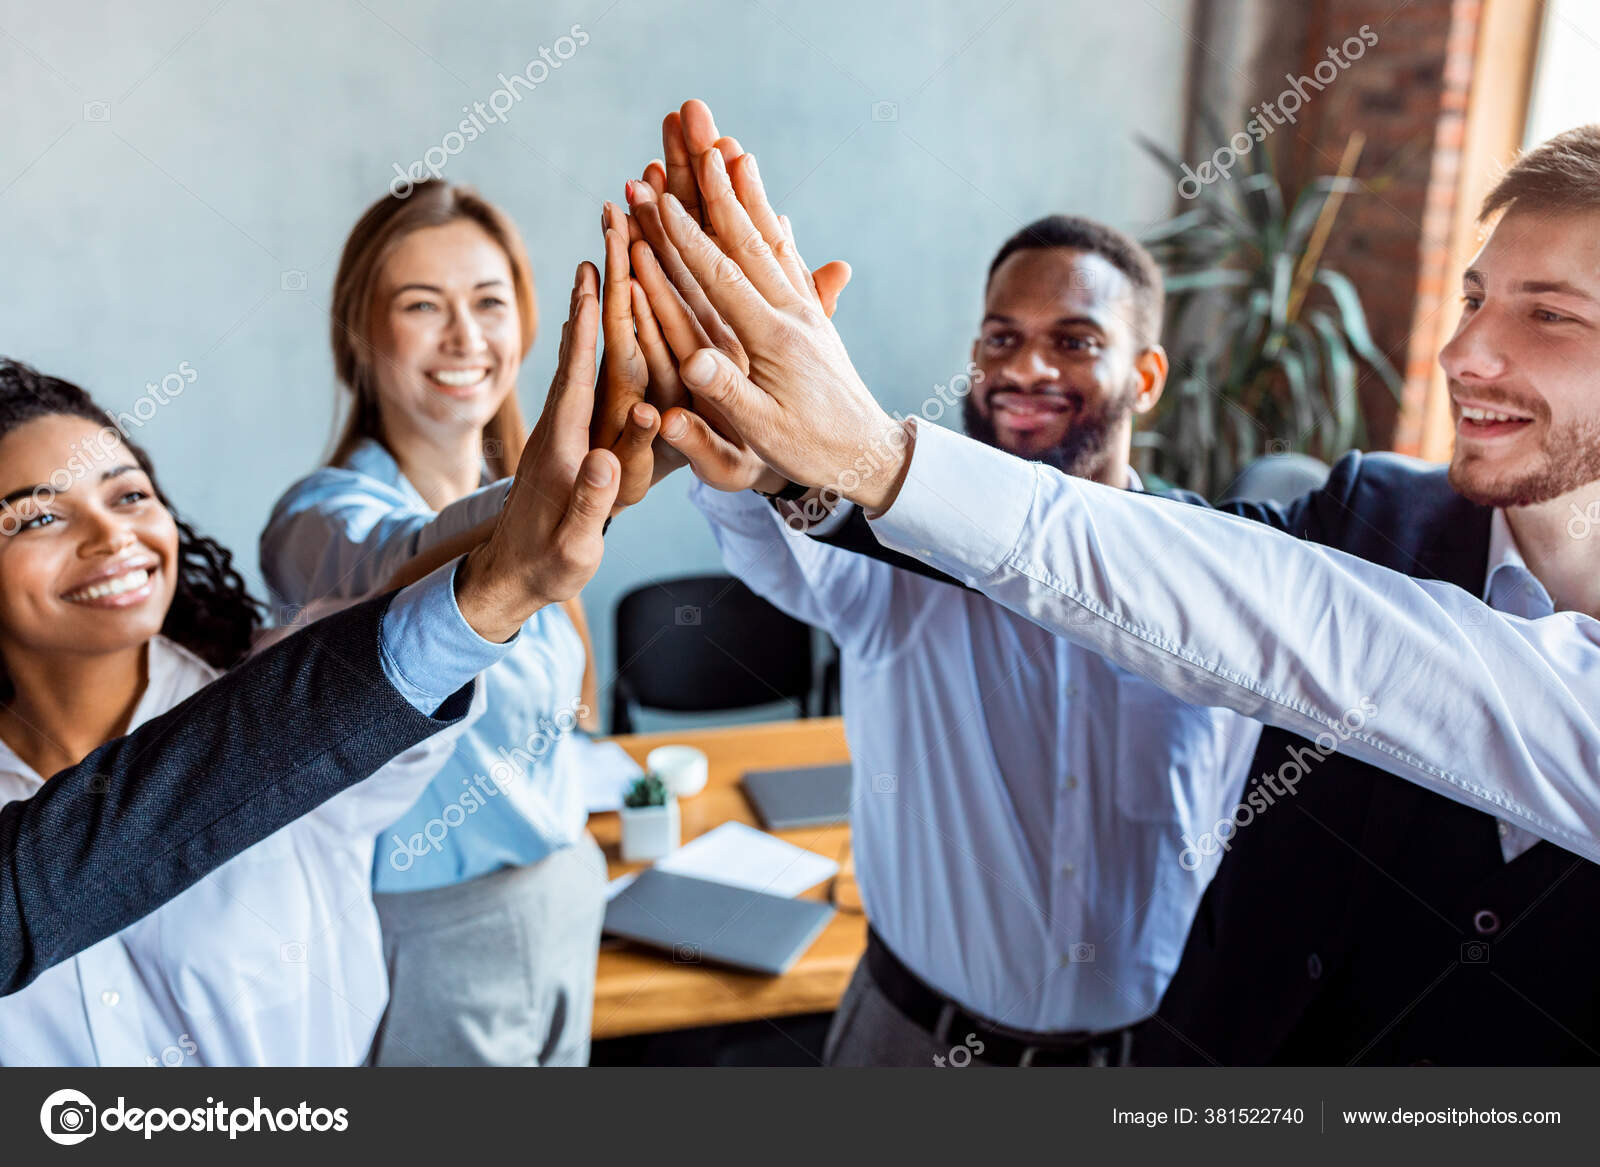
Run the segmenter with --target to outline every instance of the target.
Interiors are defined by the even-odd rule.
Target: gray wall
[[[325,312],[337,253],[356,215],[406,166],[456,127],[463,106],[489,95],[578,23],[589,41],[443,168],[447,178],[475,183],[522,225],[539,283],[542,332],[525,366],[520,389],[532,417],[548,382],[573,265],[598,253],[598,206],[659,151],[659,115],[690,95],[709,100],[723,127],[760,155],[765,185],[792,219],[808,260],[849,259],[857,271],[837,319],[865,380],[891,408],[911,409],[964,366],[980,308],[983,270],[998,242],[1032,217],[1066,208],[1137,229],[1169,211],[1173,180],[1133,147],[1138,132],[1176,149],[1181,137],[1189,0],[1110,4],[1079,0],[841,2],[573,0],[567,3],[326,0],[0,3],[0,351],[81,383],[111,409],[126,409],[186,362],[194,377],[138,431],[179,510],[234,549],[254,584],[257,533],[279,491],[326,455],[336,412]],[[715,546],[675,480],[613,526],[605,564],[587,593],[605,670],[610,671],[610,613],[619,594],[652,577],[718,568]]]

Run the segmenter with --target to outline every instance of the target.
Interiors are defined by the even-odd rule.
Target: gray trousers
[[[836,1011],[824,1044],[824,1064],[831,1067],[924,1067],[982,1065],[987,1063],[973,1054],[964,1034],[950,1034],[948,1042],[937,1042],[931,1034],[903,1015],[878,987],[863,959],[857,966]]]
[[[419,892],[375,895],[391,986],[391,1001],[375,1037],[370,1063],[382,1066],[536,1066],[585,1065],[588,1059],[598,945],[605,904],[606,865],[599,847],[587,833],[574,845],[557,851],[534,865],[505,869],[459,885]]]

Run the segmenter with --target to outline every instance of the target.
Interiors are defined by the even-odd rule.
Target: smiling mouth
[[[447,390],[458,392],[476,387],[488,379],[491,371],[486,367],[473,369],[457,370],[440,370],[430,371],[426,375],[431,382]]]
[[[1512,433],[1532,424],[1534,419],[1526,415],[1464,404],[1459,406],[1458,433],[1474,437],[1489,437]]]
[[[1038,394],[1004,394],[991,398],[991,407],[996,423],[1002,423],[1013,430],[1033,430],[1054,423],[1069,411],[1070,406],[1067,400],[1060,397]]]
[[[63,594],[61,598],[67,602],[84,606],[107,607],[121,607],[140,602],[151,594],[154,575],[160,569],[154,565],[134,567],[123,573]]]

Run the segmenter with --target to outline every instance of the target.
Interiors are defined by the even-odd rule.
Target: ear
[[[1138,383],[1138,391],[1133,406],[1135,414],[1144,414],[1153,409],[1161,397],[1169,371],[1169,361],[1164,349],[1158,344],[1142,350],[1136,357],[1134,363],[1134,374]]]

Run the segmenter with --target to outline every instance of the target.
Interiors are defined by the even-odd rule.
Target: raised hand
[[[658,408],[648,402],[650,371],[637,339],[632,309],[633,296],[629,272],[627,219],[618,207],[607,201],[602,212],[605,264],[601,310],[604,352],[600,368],[600,397],[595,407],[591,438],[593,448],[611,450],[618,458],[623,471],[613,514],[641,500],[658,476],[651,451],[661,423]]]
[[[715,237],[715,229],[705,216],[695,168],[695,159],[714,148],[721,153],[742,201],[752,186],[759,186],[752,156],[747,175],[738,160],[745,153],[736,139],[729,136],[719,136],[709,106],[697,99],[690,99],[680,110],[668,114],[662,123],[664,161],[654,161],[645,168],[643,180],[658,197],[671,192],[708,235]],[[828,316],[833,316],[839,296],[851,278],[851,267],[843,261],[831,261],[811,273],[812,283]],[[766,204],[764,190],[760,200]],[[779,217],[787,230],[787,221]]]
[[[511,638],[532,614],[547,604],[564,601],[576,595],[598,568],[603,550],[602,527],[615,501],[622,469],[617,456],[607,449],[590,450],[596,372],[595,353],[600,314],[597,271],[586,262],[578,267],[554,378],[541,415],[526,444],[503,509],[489,539],[468,554],[456,577],[456,598],[463,616],[484,638],[502,642]]]
[[[786,223],[771,208],[750,155],[739,155],[732,175],[722,150],[709,146],[692,154],[700,208],[716,235],[708,235],[670,191],[659,200],[662,229],[705,300],[735,334],[748,358],[747,371],[715,346],[703,346],[680,364],[679,373],[701,413],[713,411],[768,465],[789,479],[812,486],[828,486],[871,509],[884,509],[892,499],[904,471],[906,432],[877,404],[854,369]],[[682,119],[686,136],[699,145],[705,134],[687,105]]]

